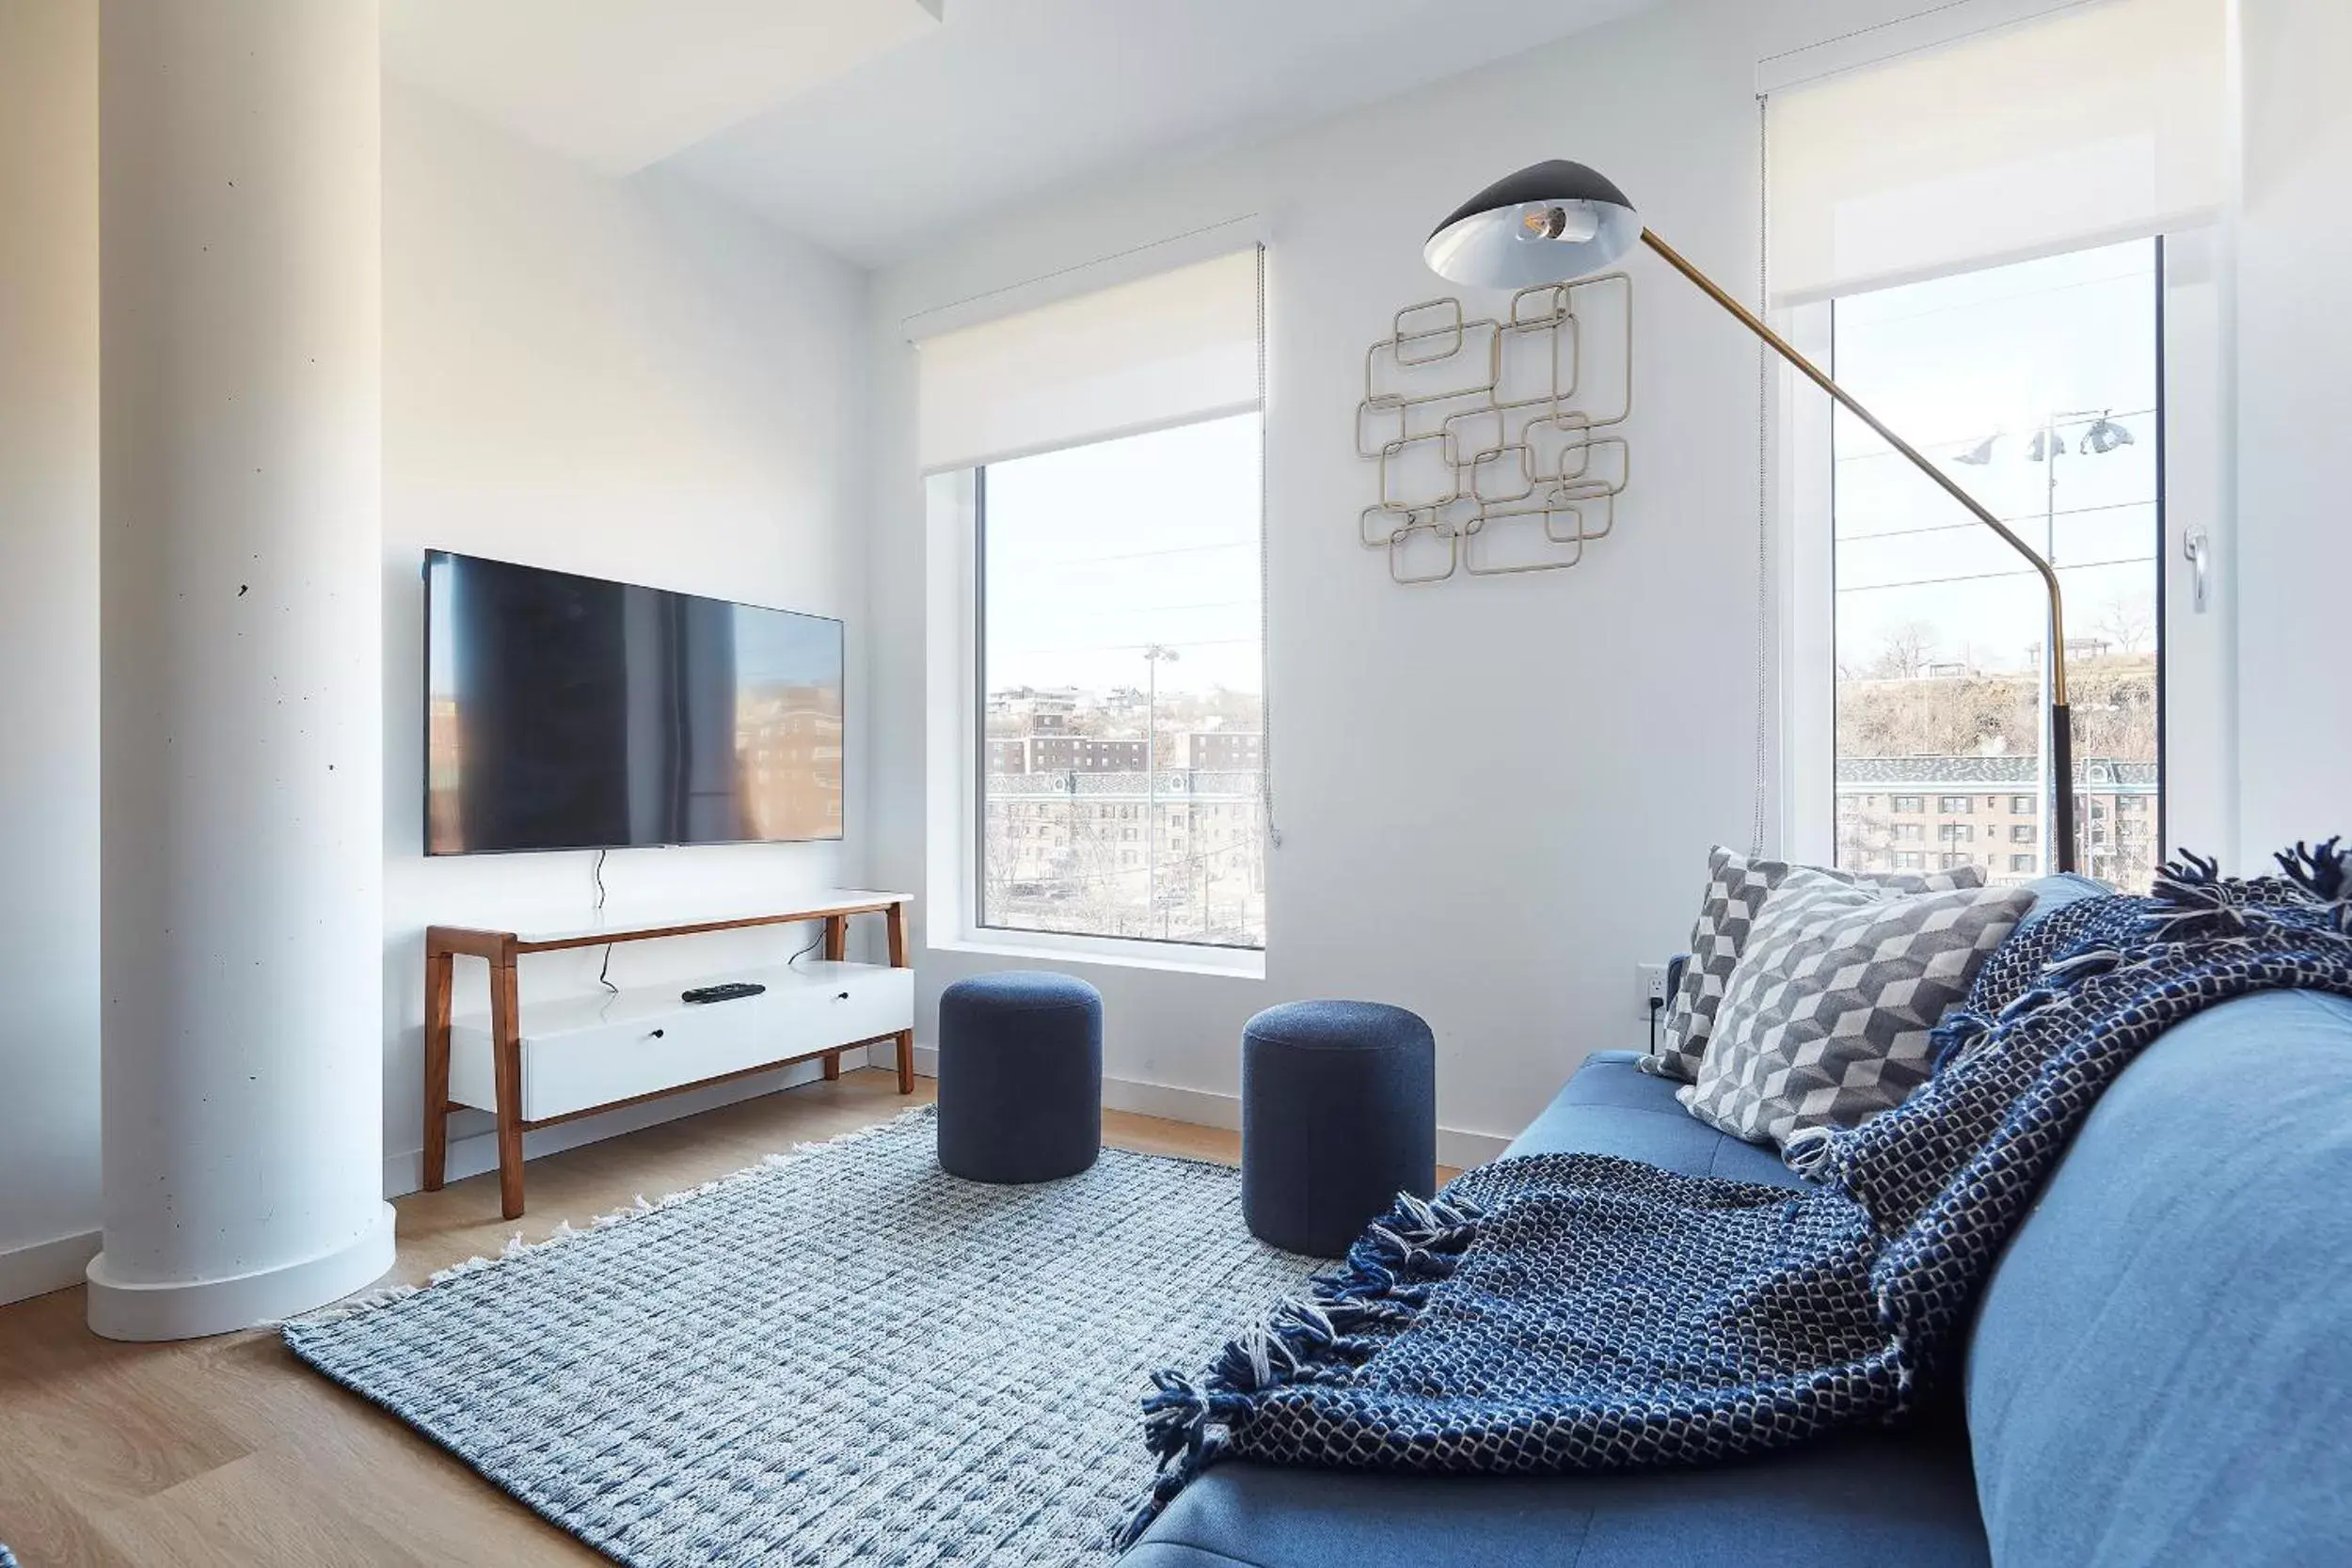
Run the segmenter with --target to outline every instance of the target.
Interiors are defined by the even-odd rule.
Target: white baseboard
[[[88,1263],[101,1249],[102,1232],[95,1229],[0,1251],[0,1306],[81,1285]]]
[[[696,1091],[624,1108],[525,1134],[526,1161],[819,1080],[822,1064],[812,1060]],[[498,1164],[495,1131],[456,1133],[465,1120],[454,1120],[448,1151],[446,1180],[452,1181],[494,1171]],[[383,1165],[384,1195],[387,1200],[421,1190],[421,1148],[386,1155]],[[873,1065],[865,1048],[853,1048],[841,1053],[844,1071]]]
[[[1225,1130],[1238,1130],[1241,1124],[1239,1096],[1106,1076],[1102,1086],[1104,1108]],[[1510,1136],[1441,1127],[1438,1129],[1437,1146],[1439,1164],[1461,1168],[1483,1164],[1500,1157],[1512,1140]],[[937,1078],[937,1048],[918,1043],[914,1053],[915,1071],[922,1076]]]
[[[1489,1163],[1502,1156],[1513,1139],[1509,1136],[1440,1127],[1438,1133],[1438,1157],[1440,1164],[1461,1169],[1467,1169]]]

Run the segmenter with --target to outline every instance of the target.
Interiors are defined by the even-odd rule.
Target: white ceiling
[[[1062,183],[1104,176],[1164,153],[1299,125],[1439,79],[1640,8],[1654,0],[946,0],[943,25],[677,154],[665,165],[849,257],[875,265],[932,242],[950,226]]]
[[[940,0],[386,0],[383,10],[384,58],[388,72],[471,110],[524,138],[611,174],[628,174],[939,27]]]
[[[534,142],[613,175],[660,164],[856,261],[883,264],[952,227],[1060,184],[1101,177],[1159,156],[1279,131],[1402,92],[1641,8],[1656,0],[384,0],[386,70]]]

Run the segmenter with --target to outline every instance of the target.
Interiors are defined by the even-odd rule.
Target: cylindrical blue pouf
[[[1313,1001],[1279,1006],[1260,1013],[1246,1025],[1243,1041],[1243,1211],[1249,1230],[1273,1245],[1310,1256],[1342,1257],[1368,1222],[1390,1211],[1401,1191],[1426,1197],[1435,1191],[1435,1038],[1424,1021],[1402,1007],[1360,1002]]]
[[[937,1151],[941,1167],[956,1177],[994,1183],[1030,1183],[1075,1175],[1093,1165],[1101,1146],[1101,999],[1094,986],[1057,974],[1014,971],[971,977],[951,983],[941,995],[937,1087]]]

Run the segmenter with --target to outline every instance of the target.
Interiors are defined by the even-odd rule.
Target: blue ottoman
[[[1057,974],[1016,971],[970,977],[951,983],[941,994],[937,1075],[937,1152],[941,1167],[957,1177],[995,1183],[1029,1183],[1075,1175],[1093,1165],[1101,1146],[1101,999],[1093,985]]]
[[[1311,1256],[1342,1257],[1368,1222],[1390,1210],[1400,1191],[1428,1197],[1435,1190],[1435,1042],[1427,1023],[1408,1010],[1385,1005],[1341,1001],[1314,1001],[1279,1006],[1259,1013],[1244,1029],[1242,1071],[1243,1211],[1249,1230],[1274,1246]]]

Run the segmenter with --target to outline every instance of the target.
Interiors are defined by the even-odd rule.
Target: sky
[[[987,688],[1074,686],[1098,691],[1147,685],[1146,647],[1157,643],[1175,650],[1177,659],[1158,665],[1161,690],[1206,692],[1216,687],[1254,693],[1262,689],[1260,585],[1260,416],[1251,413],[991,465],[985,470],[983,545]]]
[[[1835,305],[1835,372],[1841,384],[2059,565],[2071,639],[2112,637],[2102,626],[2128,619],[2153,629],[2157,543],[2156,420],[2157,277],[2154,242],[2136,242],[1847,297]],[[1895,628],[1915,620],[1939,628],[1934,657],[1995,669],[2026,668],[2027,645],[2044,638],[2044,599],[2038,578],[2017,555],[1858,422],[1840,413],[1836,433],[1839,658],[1853,668],[1868,665]],[[2054,413],[2109,410],[2135,441],[2102,455],[2079,451],[2089,417],[2067,422],[2053,498],[2048,465],[2028,459],[2035,430]],[[1985,466],[1955,465],[1951,459],[2002,431]],[[2119,601],[2137,607],[2127,618],[2113,612]]]

